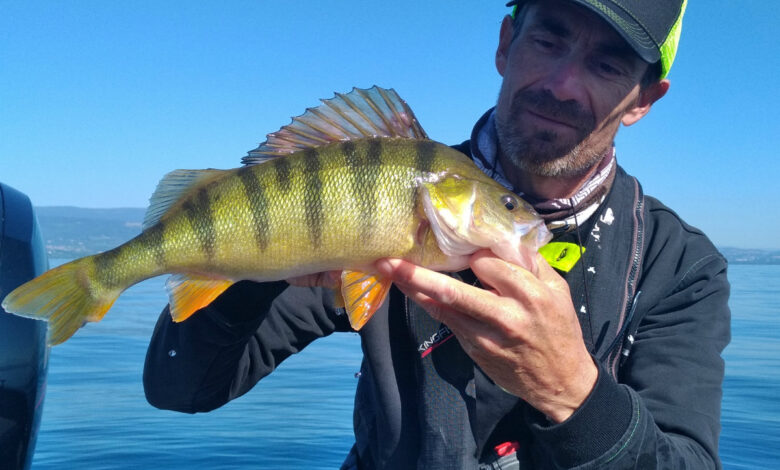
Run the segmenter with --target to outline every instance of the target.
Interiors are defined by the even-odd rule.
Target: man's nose
[[[554,97],[560,101],[566,101],[573,100],[579,103],[586,103],[586,92],[584,80],[584,66],[579,61],[561,58],[550,70],[546,81],[545,88],[552,93]]]

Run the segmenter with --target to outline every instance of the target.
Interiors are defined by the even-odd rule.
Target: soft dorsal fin
[[[150,200],[150,204],[145,214],[142,229],[144,230],[158,222],[164,214],[168,212],[173,205],[182,198],[182,196],[198,186],[205,184],[222,175],[226,170],[207,169],[205,170],[175,170],[165,175],[158,185]]]
[[[393,89],[385,89],[375,86],[368,89],[355,88],[347,94],[336,93],[332,99],[322,100],[323,104],[315,108],[308,108],[304,114],[293,118],[290,124],[267,136],[267,140],[251,151],[241,161],[247,165],[252,165],[302,150],[333,142],[373,137],[400,137],[426,139],[427,135],[418,122],[412,111]]]

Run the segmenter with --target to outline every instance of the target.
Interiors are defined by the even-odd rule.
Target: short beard
[[[588,148],[587,139],[595,127],[595,118],[574,101],[559,101],[548,91],[537,91],[525,90],[518,93],[513,97],[508,115],[505,119],[497,113],[495,123],[501,151],[520,171],[539,176],[554,177],[579,175],[587,171],[600,161],[604,150]],[[519,117],[526,108],[575,126],[578,130],[576,138],[564,143],[554,131],[523,127]]]

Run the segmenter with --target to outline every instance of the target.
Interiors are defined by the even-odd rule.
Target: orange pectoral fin
[[[176,275],[169,278],[166,284],[169,295],[170,310],[173,321],[178,323],[184,321],[197,311],[202,308],[208,305],[229,287],[234,283],[234,281],[225,279],[199,278]]]
[[[382,304],[387,296],[392,284],[390,280],[378,277],[374,275],[356,271],[342,271],[342,294],[350,323],[354,330],[360,330]]]

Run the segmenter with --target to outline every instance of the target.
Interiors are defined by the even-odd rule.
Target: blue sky
[[[493,63],[501,17],[508,12],[503,1],[362,1],[342,0],[179,2],[38,1],[0,0],[0,180],[28,194],[36,206],[69,205],[84,207],[145,207],[160,177],[175,168],[238,167],[241,157],[294,116],[337,92],[376,85],[395,88],[410,105],[432,139],[454,144],[467,138],[475,120],[495,102],[500,81]],[[720,246],[780,249],[780,211],[775,207],[780,127],[775,114],[780,107],[777,27],[780,9],[773,0],[709,0],[690,2],[684,24],[680,52],[670,75],[672,89],[642,122],[618,132],[618,161],[642,182],[646,193],[658,197],[692,224],[701,228]]]

